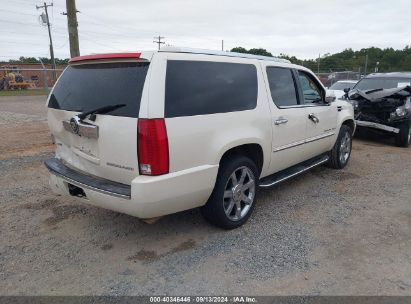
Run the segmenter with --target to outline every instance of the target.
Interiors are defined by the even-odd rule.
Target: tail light
[[[138,119],[137,134],[138,132],[138,143],[137,141],[138,152],[139,170],[141,175],[161,175],[169,172],[169,163],[168,144],[167,133],[164,119]]]

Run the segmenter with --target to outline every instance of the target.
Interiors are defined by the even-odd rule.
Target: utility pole
[[[71,58],[75,57],[80,56],[79,44],[78,31],[77,12],[79,12],[76,8],[75,0],[66,0],[66,6],[67,12],[62,14],[67,16],[68,30],[69,34],[70,54]]]
[[[45,11],[46,18],[46,22],[48,29],[49,38],[50,42],[50,54],[52,63],[53,73],[52,71],[53,78],[53,82],[55,82],[57,77],[56,76],[56,67],[54,55],[54,51],[53,46],[49,19],[47,7],[53,6],[53,2],[52,4],[46,4],[46,2],[44,2],[44,4],[40,6],[37,6],[36,4],[36,9],[44,9]]]
[[[365,61],[364,76],[368,75],[367,74],[368,59],[368,54],[366,54]]]
[[[224,51],[224,40],[222,40],[221,43],[222,43],[221,46],[221,50]]]
[[[160,41],[166,37],[158,36],[153,38],[158,40],[155,40],[152,42],[158,44],[158,50],[160,50],[160,48],[161,44],[165,44],[166,43],[162,41]]]
[[[317,65],[317,75],[319,75],[320,63],[320,53],[319,55]]]

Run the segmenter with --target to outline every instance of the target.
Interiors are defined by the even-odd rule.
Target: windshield
[[[376,78],[365,78],[359,81],[354,87],[355,89],[364,90],[385,89],[387,89],[401,87],[408,85],[410,85],[411,81],[411,78],[385,78],[380,77]]]
[[[343,90],[347,88],[351,89],[355,84],[356,83],[346,82],[338,82],[334,83],[332,86],[331,85],[329,89],[332,90]]]
[[[72,111],[85,112],[108,106],[119,104],[125,104],[125,106],[114,110],[107,115],[131,117],[137,118],[139,113],[141,96],[149,63],[133,62],[119,62],[115,63],[86,64],[69,66],[59,79],[50,97],[49,108]]]

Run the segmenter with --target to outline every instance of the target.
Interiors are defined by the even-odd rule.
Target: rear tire
[[[240,155],[236,155],[225,159],[221,162],[214,189],[207,203],[201,208],[201,212],[205,219],[214,225],[224,229],[233,229],[241,226],[248,220],[254,208],[254,204],[257,185],[258,173],[257,167],[253,161],[246,157]]]
[[[351,155],[352,147],[352,129],[345,125],[342,125],[340,129],[338,137],[334,146],[332,150],[330,151],[329,156],[328,166],[335,169],[343,169],[347,164]]]
[[[411,138],[411,119],[406,122],[402,123],[399,127],[400,131],[396,136],[395,138],[397,146],[402,147],[408,147],[410,146]]]

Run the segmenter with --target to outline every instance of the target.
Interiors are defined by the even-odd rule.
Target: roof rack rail
[[[160,49],[159,52],[163,52],[184,53],[199,54],[212,55],[243,58],[255,59],[259,60],[272,61],[284,63],[291,63],[289,60],[276,57],[263,56],[259,55],[255,55],[243,53],[229,52],[213,50],[203,49],[191,48],[175,47],[171,47],[167,46]]]

